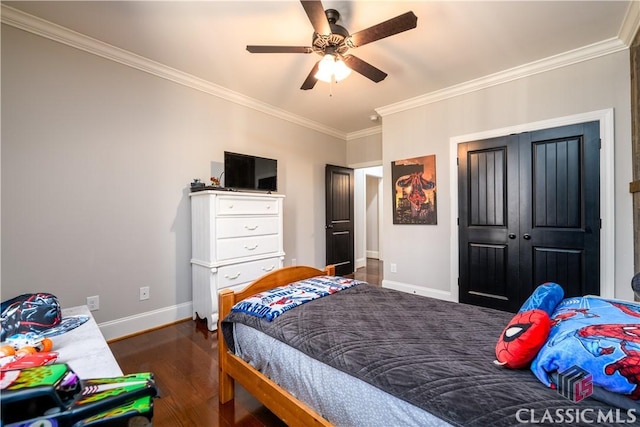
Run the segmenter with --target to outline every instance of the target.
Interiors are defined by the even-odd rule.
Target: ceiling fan
[[[353,34],[349,33],[347,29],[336,23],[340,16],[339,12],[333,9],[324,10],[321,0],[307,1],[300,1],[314,29],[312,40],[312,46],[270,46],[248,45],[247,50],[252,53],[300,53],[307,54],[315,52],[323,57],[314,66],[301,87],[302,90],[308,90],[313,88],[318,80],[330,82],[333,75],[337,82],[346,76],[353,70],[377,83],[386,78],[387,74],[374,66],[355,56],[346,52],[351,49],[415,28],[417,24],[417,16],[410,11]]]

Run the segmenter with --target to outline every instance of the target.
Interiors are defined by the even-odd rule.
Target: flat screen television
[[[277,191],[277,160],[248,155],[229,152],[224,151],[224,184],[226,188],[241,190]]]

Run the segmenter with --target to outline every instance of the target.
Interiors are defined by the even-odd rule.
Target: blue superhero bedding
[[[640,401],[640,305],[624,301],[610,300],[592,296],[565,299],[556,306],[551,317],[552,327],[546,342],[532,362],[531,369],[540,381],[551,388],[558,388],[558,376],[577,366],[586,375],[590,375],[593,386],[624,396],[636,402]]]
[[[357,280],[336,276],[320,276],[299,281],[258,293],[241,301],[234,306],[231,311],[244,313],[271,321],[285,312],[300,305],[354,286],[360,284],[365,283]]]

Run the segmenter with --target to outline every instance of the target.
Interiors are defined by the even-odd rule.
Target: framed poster
[[[435,154],[421,157],[395,161],[391,163],[393,194],[393,224],[414,224],[433,225],[437,224],[436,173],[436,165]]]

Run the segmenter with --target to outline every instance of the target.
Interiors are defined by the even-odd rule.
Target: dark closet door
[[[600,293],[600,181],[599,164],[600,142],[598,121],[583,124],[550,129],[523,134],[520,155],[521,169],[530,168],[524,175],[531,177],[529,182],[521,180],[520,196],[521,272],[520,279],[522,287],[528,292],[547,280],[563,285],[566,297]]]
[[[459,176],[459,298],[461,302],[507,310],[515,306],[520,299],[520,289],[513,284],[518,282],[519,266],[519,240],[513,232],[519,228],[518,209],[518,168],[509,166],[518,164],[519,140],[517,136],[509,136],[466,143],[458,145]]]
[[[326,165],[326,184],[325,188],[326,196],[326,265],[336,265],[336,275],[348,275],[354,273],[355,269],[354,254],[354,173],[353,169],[338,166]]]
[[[563,286],[566,296],[599,294],[600,288],[599,123],[593,122],[467,143],[459,145],[459,197],[460,301],[515,312],[538,285],[547,281],[553,281]]]

